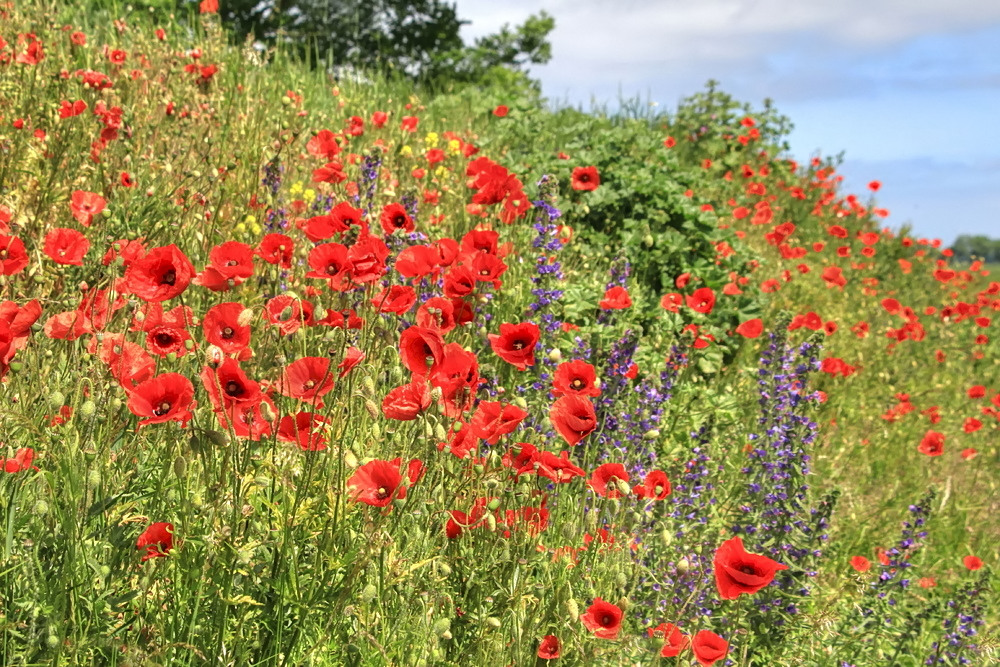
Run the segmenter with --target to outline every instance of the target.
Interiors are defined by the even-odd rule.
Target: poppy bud
[[[378,405],[374,401],[370,399],[366,399],[364,404],[367,412],[368,412],[372,419],[378,419],[380,412]]]
[[[486,624],[490,627],[494,629],[499,629],[501,626],[501,621],[495,617],[488,617],[486,620]]]
[[[273,409],[269,403],[265,402],[261,402],[260,407],[261,416],[268,422],[273,422],[277,417]]]
[[[345,465],[349,468],[356,468],[359,463],[357,458],[353,451],[349,449],[344,451],[344,457]]]
[[[562,353],[560,349],[554,348],[549,352],[548,356],[551,361],[555,363],[559,363],[562,359]]]
[[[361,600],[366,604],[370,604],[377,596],[377,588],[373,584],[369,584],[364,587],[361,593]]]
[[[96,405],[93,400],[89,400],[84,401],[80,407],[80,412],[83,416],[88,417],[93,417],[96,412]]]
[[[253,320],[254,313],[252,309],[247,308],[240,312],[239,316],[237,318],[237,322],[239,326],[244,327],[250,326]]]
[[[497,527],[497,523],[495,515],[490,514],[485,517],[486,528],[491,532],[495,532]]]
[[[500,506],[500,500],[495,498],[487,504],[487,508],[491,511],[496,511]]]
[[[434,437],[439,440],[447,440],[447,432],[442,424],[439,423],[434,426]]]
[[[122,400],[118,397],[113,397],[109,404],[112,411],[116,411],[120,409],[123,404]]]
[[[446,563],[442,562],[436,562],[435,566],[438,572],[441,576],[446,577],[450,576],[452,572],[452,568]]]
[[[450,620],[446,618],[438,618],[433,625],[433,630],[434,634],[442,638],[449,638],[450,636]],[[444,637],[447,633],[449,637]]]
[[[686,557],[682,557],[677,564],[677,573],[683,576],[686,575],[690,572],[691,568],[691,563]]]
[[[102,481],[102,477],[99,471],[95,469],[91,469],[87,475],[87,485],[91,487],[96,487],[100,485]]]
[[[373,379],[369,376],[365,376],[362,381],[364,387],[368,393],[373,394],[375,393],[375,383]]]
[[[647,439],[657,439],[660,435],[660,431],[657,429],[650,429],[643,435]]]
[[[173,467],[175,475],[179,478],[183,478],[186,473],[187,463],[186,459],[182,456],[177,456],[174,461]]]
[[[578,604],[575,599],[570,599],[566,601],[565,606],[566,612],[570,619],[575,622],[579,617],[579,608]]]
[[[16,361],[12,361],[9,365],[10,370],[17,372],[21,371],[23,368],[23,363]]]
[[[618,587],[624,588],[628,582],[627,576],[624,573],[620,572],[616,576],[616,583]]]
[[[36,516],[43,516],[48,513],[49,507],[47,503],[43,500],[39,500],[34,503],[32,509],[32,513]]]
[[[58,391],[54,391],[49,395],[48,400],[49,406],[53,409],[58,409],[62,407],[65,403],[65,396],[62,392]]]

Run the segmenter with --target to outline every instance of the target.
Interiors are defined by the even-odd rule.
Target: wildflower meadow
[[[616,115],[549,108],[523,76],[434,88],[383,75],[335,76],[287,49],[234,45],[210,5],[181,16],[111,4],[85,12],[62,3],[28,0],[0,6],[0,664],[7,665],[818,665],[990,665],[997,661],[997,585],[989,575],[1000,554],[1000,351],[995,334],[1000,284],[980,260],[958,262],[938,240],[915,238],[878,204],[878,181],[861,194],[844,192],[836,159],[788,155],[789,122],[769,103],[754,108],[709,85],[667,113],[632,104]]]

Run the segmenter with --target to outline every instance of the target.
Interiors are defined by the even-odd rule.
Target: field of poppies
[[[548,109],[524,77],[510,73],[484,85],[432,91],[372,76],[336,78],[284,54],[230,46],[214,13],[169,19],[123,8],[86,14],[57,3],[0,5],[0,665],[726,665],[988,665],[997,660],[997,586],[988,576],[999,555],[1000,349],[995,339],[1000,284],[981,263],[955,263],[941,243],[894,228],[872,182],[867,193],[845,193],[834,160],[787,155],[788,122],[768,104],[752,109],[710,85],[667,114],[632,106],[617,116]]]

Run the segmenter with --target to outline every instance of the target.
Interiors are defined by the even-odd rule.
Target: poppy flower
[[[307,142],[306,148],[310,155],[328,160],[335,158],[341,151],[340,146],[336,140],[337,135],[327,129],[321,130]]]
[[[871,566],[869,559],[863,556],[855,556],[851,558],[850,563],[851,567],[858,572],[867,572]]]
[[[763,324],[761,318],[755,318],[740,324],[735,331],[743,337],[753,339],[759,337],[763,331]]]
[[[372,119],[372,123],[375,127],[380,129],[384,126],[388,119],[388,113],[381,111],[373,112]]]
[[[620,481],[626,483],[629,481],[629,475],[622,463],[606,463],[599,466],[595,469],[587,483],[587,486],[601,497],[614,498],[619,498],[624,495],[619,488],[617,482]]]
[[[620,286],[616,286],[607,290],[603,299],[599,302],[599,307],[604,310],[623,309],[627,309],[632,305],[632,301],[626,289]]]
[[[454,303],[450,300],[440,297],[431,297],[418,308],[416,315],[416,324],[421,327],[437,331],[441,334],[447,333],[456,327]]]
[[[412,233],[415,228],[414,222],[402,205],[398,203],[392,203],[385,206],[382,211],[380,218],[380,223],[384,232],[387,236],[392,234],[398,230],[402,230],[406,233]]]
[[[181,357],[188,353],[191,337],[186,330],[180,328],[167,326],[156,326],[147,333],[146,346],[151,353],[164,358],[171,353]]]
[[[57,264],[83,266],[83,256],[89,251],[90,242],[83,234],[76,230],[65,228],[58,228],[50,230],[44,239],[44,253]]]
[[[963,557],[963,563],[966,568],[971,571],[975,571],[981,569],[983,563],[981,559],[973,555]]]
[[[393,267],[405,278],[420,278],[426,276],[436,269],[438,265],[438,255],[434,248],[424,245],[408,246],[398,253]]]
[[[29,259],[24,244],[20,238],[13,236],[9,236],[0,234],[0,275],[15,275],[21,272],[29,264]]]
[[[742,594],[753,594],[771,583],[777,571],[788,569],[786,565],[781,564],[765,556],[747,553],[739,536],[723,542],[718,548],[713,559],[717,589],[721,598],[727,600],[736,599]]]
[[[945,437],[943,433],[928,430],[923,437],[918,447],[919,452],[929,456],[939,456],[943,454],[944,449]]]
[[[142,558],[143,562],[153,558],[166,556],[173,549],[174,541],[174,524],[163,522],[158,522],[150,525],[139,537],[135,547],[140,550],[146,549]]]
[[[323,279],[327,280],[330,288],[336,291],[346,291],[350,286],[349,277],[351,269],[351,264],[348,258],[348,247],[338,243],[326,243],[317,246],[310,250],[307,261],[312,270],[306,273],[306,277]]]
[[[666,641],[660,652],[661,657],[675,657],[681,653],[690,643],[690,637],[682,633],[680,629],[672,624],[661,624],[660,628]]]
[[[596,413],[592,404],[588,399],[575,395],[565,395],[556,400],[551,407],[549,414],[550,421],[563,438],[571,445],[576,445],[584,438],[595,430],[597,425]]]
[[[38,468],[32,465],[34,457],[34,450],[31,448],[19,448],[11,458],[0,457],[0,470],[6,473],[12,474],[29,470],[37,470]]]
[[[660,470],[654,470],[647,473],[642,484],[633,487],[633,492],[640,497],[656,500],[664,500],[671,492],[671,485],[665,473]]]
[[[696,290],[690,295],[686,296],[686,303],[688,307],[696,312],[704,314],[710,314],[714,307],[716,299],[715,295],[712,289],[707,287],[703,287]]]
[[[712,632],[707,630],[702,630],[695,634],[691,642],[692,650],[697,661],[704,667],[708,667],[726,656],[728,652],[729,645],[723,638]]]
[[[401,468],[401,458],[398,457],[390,461],[376,459],[359,467],[352,475],[348,481],[347,485],[353,500],[377,507],[385,507],[397,498],[402,499],[406,497],[408,486],[404,481],[404,477]],[[414,463],[420,464],[419,459],[410,461],[408,468],[411,483],[415,481],[413,477]]]
[[[597,638],[615,640],[620,633],[623,616],[622,610],[615,605],[605,601],[598,596],[579,619]]]
[[[386,418],[402,421],[410,421],[415,419],[432,404],[431,394],[425,380],[417,376],[409,383],[392,389],[382,402],[382,412]]]
[[[533,366],[535,362],[534,351],[539,341],[540,331],[538,326],[530,322],[516,324],[506,323],[500,324],[499,335],[493,333],[488,336],[492,349],[499,357],[523,371],[529,366]]]
[[[372,306],[379,312],[384,313],[393,313],[398,315],[402,315],[410,310],[416,302],[416,293],[412,286],[406,285],[392,285],[392,286],[384,288],[371,299]]]
[[[509,110],[508,106],[500,104],[493,111],[493,115],[500,118],[504,117],[508,114]]]
[[[282,441],[297,444],[302,451],[321,451],[327,449],[327,440],[321,429],[328,421],[322,415],[311,412],[300,411],[293,415],[287,415],[281,418],[278,425],[277,438]]]
[[[528,416],[527,412],[516,406],[492,401],[481,401],[477,407],[470,424],[473,434],[477,437],[487,440],[489,444],[495,445],[503,435],[513,432],[524,418]]]
[[[125,272],[124,285],[127,290],[144,301],[162,302],[181,294],[189,285],[195,273],[194,266],[184,253],[175,245],[171,245],[152,249],[142,258],[132,263]]]
[[[137,416],[146,418],[139,422],[140,427],[150,424],[177,421],[184,427],[192,416],[191,409],[194,397],[194,386],[188,378],[178,373],[166,373],[151,378],[141,383],[129,392],[128,409]]]
[[[334,385],[334,376],[330,367],[331,362],[328,357],[303,357],[285,366],[278,388],[282,395],[304,401],[315,401],[333,389]]]
[[[538,658],[548,660],[560,658],[561,642],[555,635],[547,635],[540,641],[537,651]]]
[[[249,345],[251,336],[250,320],[253,313],[239,302],[227,302],[211,307],[206,314],[202,323],[202,328],[205,338],[209,344],[217,346],[226,354],[237,354]]]
[[[400,334],[399,350],[401,359],[405,367],[412,373],[420,375],[425,375],[443,360],[444,343],[440,333],[435,330],[417,326],[410,326]]]
[[[553,375],[552,392],[556,397],[571,394],[576,395],[597,397],[602,393],[598,383],[594,366],[582,360],[572,360],[560,364]]]
[[[214,247],[209,253],[209,265],[194,280],[195,284],[206,287],[213,291],[225,291],[240,284],[253,275],[254,268],[252,259],[254,252],[249,245],[234,241],[228,241]]]
[[[259,402],[262,396],[259,383],[250,379],[240,367],[238,362],[232,358],[227,358],[214,369],[208,366],[204,367],[200,376],[215,410],[224,409],[228,410],[237,405],[253,405]]]
[[[596,167],[591,166],[587,167],[575,167],[572,173],[572,189],[579,191],[592,191],[596,190],[600,183],[600,177]]]
[[[679,313],[679,307],[684,303],[684,299],[682,295],[678,293],[669,293],[661,297],[660,306],[669,312]]]
[[[389,248],[381,239],[370,235],[359,238],[348,251],[348,259],[351,263],[351,278],[354,282],[362,284],[376,281],[384,275],[387,269],[385,262],[390,253]]]
[[[70,206],[73,217],[83,226],[88,227],[92,224],[93,217],[99,214],[106,208],[106,201],[102,196],[92,192],[79,190],[75,190],[71,196]]]
[[[264,236],[259,243],[255,251],[256,254],[267,263],[276,265],[287,269],[291,268],[291,261],[294,251],[294,243],[291,238],[283,234],[271,233]]]

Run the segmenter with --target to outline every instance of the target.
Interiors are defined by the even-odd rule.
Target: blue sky
[[[957,235],[981,233],[1000,238],[1000,3],[996,0],[842,0],[830,4],[799,0],[506,0],[457,0],[458,14],[472,23],[462,30],[466,38],[493,32],[504,23],[516,24],[543,8],[556,18],[551,63],[532,69],[549,99],[589,108],[592,102],[615,105],[621,93],[673,109],[681,98],[701,90],[708,78],[719,80],[722,90],[757,105],[768,96],[795,125],[790,141],[795,158],[844,153],[845,190],[867,196],[866,183],[881,180],[878,204],[890,210],[889,226],[913,225],[913,234],[951,242]]]

